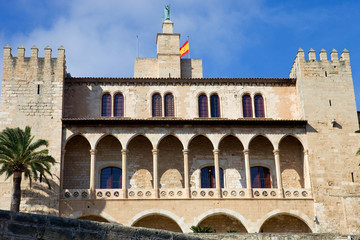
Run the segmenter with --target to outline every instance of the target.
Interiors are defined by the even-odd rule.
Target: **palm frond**
[[[52,176],[51,167],[56,162],[54,158],[48,155],[49,151],[45,148],[48,147],[48,141],[42,139],[34,140],[34,136],[31,136],[31,129],[28,125],[24,130],[17,128],[7,128],[0,133],[0,174],[6,173],[6,179],[16,171],[24,172],[24,178],[29,180],[31,188],[33,178],[36,182],[39,178],[39,174],[43,177],[46,183],[51,187],[46,175]]]

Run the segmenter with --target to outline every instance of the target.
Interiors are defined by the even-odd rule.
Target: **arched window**
[[[114,116],[117,117],[123,117],[124,115],[124,99],[123,94],[119,93],[120,94],[116,94],[114,98]]]
[[[215,171],[215,170],[214,166],[209,166],[201,169],[201,188],[216,188]],[[224,169],[220,168],[220,187],[223,188],[224,188],[224,183],[223,170]]]
[[[122,169],[115,167],[106,167],[108,168],[103,168],[101,171],[100,184],[100,188],[102,189],[121,188],[122,188]]]
[[[258,166],[255,167],[251,167],[251,178],[252,188],[271,188],[271,177],[269,168]]]
[[[245,95],[242,97],[243,113],[243,117],[246,118],[250,117],[251,118],[253,116],[252,111],[252,103],[250,95]]]
[[[172,94],[170,93],[169,93],[165,95],[164,100],[164,113],[165,117],[174,117],[174,98]]]
[[[104,94],[102,97],[102,111],[101,116],[105,116],[107,117],[111,116],[111,95],[109,94]]]
[[[203,94],[199,96],[198,100],[199,116],[200,117],[208,117],[208,105],[207,96],[204,94]]]
[[[155,117],[161,117],[162,115],[162,100],[160,94],[157,93],[152,96],[152,116]]]
[[[212,94],[210,98],[211,112],[211,117],[220,117],[220,105],[219,98],[217,94],[213,94],[213,96]]]
[[[265,116],[264,107],[264,103],[262,95],[256,95],[254,99],[255,115],[255,117],[264,118]]]

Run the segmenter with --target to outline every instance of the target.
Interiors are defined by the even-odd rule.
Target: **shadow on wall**
[[[20,207],[21,211],[30,211],[34,213],[43,214],[57,215],[58,204],[59,186],[54,180],[50,178],[49,181],[51,186],[50,190],[45,182],[32,182],[32,186],[22,190],[22,196],[21,203]]]

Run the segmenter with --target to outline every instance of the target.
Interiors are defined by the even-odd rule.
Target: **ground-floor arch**
[[[218,213],[207,217],[201,221],[201,222],[197,225],[201,227],[208,226],[212,227],[217,233],[236,232],[243,233],[247,233],[247,231],[243,224],[237,219],[229,215]]]
[[[216,230],[217,233],[232,231],[235,231],[241,233],[248,233],[248,227],[247,220],[242,215],[235,211],[228,209],[219,208],[215,209],[209,210],[194,219],[193,226],[209,226]]]
[[[158,214],[151,214],[137,220],[132,226],[135,227],[142,227],[149,228],[166,230],[176,232],[183,232],[179,225],[172,219],[171,218],[164,215]]]
[[[109,223],[109,221],[103,217],[102,216],[94,215],[86,215],[76,218],[82,220],[87,220],[100,222],[104,222]]]
[[[311,233],[312,231],[308,225],[303,220],[296,216],[284,213],[280,213],[273,216],[267,219],[262,225],[259,231],[259,232],[270,233]]]

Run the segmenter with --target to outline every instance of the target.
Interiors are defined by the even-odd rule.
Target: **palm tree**
[[[13,185],[10,209],[12,211],[19,211],[21,196],[21,188],[22,172],[24,175],[25,179],[29,179],[31,188],[32,179],[36,180],[40,179],[40,182],[43,178],[50,189],[51,187],[46,175],[47,174],[52,177],[50,170],[51,166],[55,164],[55,160],[52,156],[48,155],[48,149],[44,148],[48,146],[47,140],[40,139],[33,142],[35,136],[31,136],[31,129],[28,125],[25,129],[25,131],[19,128],[7,128],[0,133],[0,175],[6,172],[6,180],[13,174]]]

